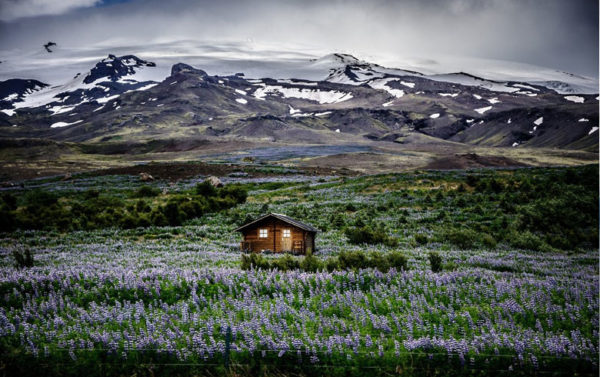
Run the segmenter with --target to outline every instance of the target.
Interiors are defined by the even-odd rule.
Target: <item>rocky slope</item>
[[[143,71],[154,69],[155,64],[130,55],[118,57],[113,55],[99,62],[86,74],[79,74],[64,85],[52,86],[33,80],[9,80],[0,83],[0,136],[4,138],[45,138],[60,141],[87,142],[127,141],[141,142],[157,139],[183,140],[187,138],[251,140],[282,143],[343,144],[362,139],[387,143],[406,143],[411,134],[422,134],[438,139],[471,145],[514,148],[533,147],[574,149],[596,151],[598,147],[598,94],[561,94],[545,86],[524,82],[489,80],[464,73],[445,75],[426,75],[411,71],[384,68],[343,54],[333,54],[306,63],[305,72],[321,72],[322,80],[295,78],[246,78],[243,73],[225,76],[212,75],[185,64],[174,65],[169,76],[161,82],[143,80]]]

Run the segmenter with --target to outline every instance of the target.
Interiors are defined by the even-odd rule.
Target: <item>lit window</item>
[[[290,229],[284,229],[283,232],[283,236],[284,238],[288,238],[291,236],[291,232]]]
[[[262,238],[267,238],[268,236],[268,229],[259,229],[259,237]]]

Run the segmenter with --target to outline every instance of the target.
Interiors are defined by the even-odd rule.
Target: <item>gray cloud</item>
[[[0,23],[0,49],[36,46],[50,38],[65,46],[82,46],[100,43],[140,44],[171,39],[228,40],[246,40],[310,46],[329,51],[344,51],[364,55],[385,53],[392,56],[432,58],[447,55],[501,59],[535,64],[598,77],[598,2],[587,0],[409,0],[401,1],[383,0],[365,1],[337,0],[329,1],[261,0],[183,1],[138,0],[128,3],[93,9],[80,9],[63,15],[32,18]],[[8,19],[1,13],[0,19]]]
[[[99,4],[102,0],[21,0],[3,0],[0,4],[0,20],[5,21],[12,21],[21,18],[63,14],[78,8],[87,7],[91,7]]]

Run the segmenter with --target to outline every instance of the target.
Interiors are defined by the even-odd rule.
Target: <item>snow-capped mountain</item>
[[[427,77],[431,79],[468,85],[485,85],[489,88],[502,88],[502,83],[521,82],[547,87],[561,94],[598,94],[598,79],[573,74],[554,69],[513,62],[496,60],[452,57],[440,60],[424,59],[412,59],[401,57],[386,59],[376,56],[360,59],[348,54],[329,54],[325,51],[278,45],[263,45],[247,42],[204,42],[183,40],[141,45],[101,45],[75,49],[62,46],[51,54],[41,51],[1,51],[0,80],[19,78],[31,78],[54,86],[63,84],[71,79],[76,72],[85,72],[109,53],[119,56],[132,54],[144,60],[154,62],[155,67],[137,72],[137,81],[161,81],[168,77],[172,66],[181,62],[201,68],[211,75],[227,76],[242,72],[248,78],[301,79],[314,81],[329,80],[348,80],[344,83],[353,83],[352,78],[348,79],[344,73],[347,67],[360,78],[363,72],[366,76],[387,74],[404,75],[413,74]]]
[[[77,74],[65,84],[50,86],[34,80],[0,82],[0,88],[14,88],[4,92],[0,117],[0,132],[2,137],[43,137],[57,140],[99,142],[114,140],[138,140],[199,137],[210,139],[238,139],[275,142],[346,142],[360,140],[403,143],[407,135],[415,134],[472,145],[511,147],[544,147],[593,150],[598,144],[598,94],[562,94],[539,83],[493,80],[462,72],[450,74],[425,74],[410,70],[394,69],[367,62],[347,54],[329,54],[319,58],[294,58],[287,62],[254,61],[243,70],[223,75],[212,74],[209,70],[217,68],[179,63],[172,65],[163,80],[164,58],[156,63],[128,54],[119,57],[113,54],[97,62],[84,74]],[[228,71],[232,65],[219,70]]]
[[[94,102],[100,104],[105,103],[128,91],[135,90],[145,90],[157,84],[151,81],[141,81],[137,79],[138,73],[144,69],[155,67],[155,63],[146,61],[131,55],[119,57],[110,55],[96,64],[91,70],[84,75],[77,73],[74,78],[62,85],[51,86],[36,80],[8,80],[0,83],[0,91],[5,95],[0,103],[0,110],[11,117],[20,109],[29,109],[42,107],[51,115],[69,112],[76,108],[77,106]]]
[[[27,96],[48,86],[48,85],[39,81],[30,79],[10,79],[0,83],[0,109],[11,109],[13,103],[22,101]]]

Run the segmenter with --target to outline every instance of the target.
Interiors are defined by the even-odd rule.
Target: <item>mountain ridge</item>
[[[98,62],[86,73],[77,75],[65,85],[51,86],[29,80],[20,84],[35,85],[22,95],[7,94],[15,101],[0,101],[0,137],[13,140],[37,138],[76,143],[97,144],[111,142],[143,144],[159,140],[199,140],[194,145],[228,143],[242,149],[244,143],[254,145],[365,145],[369,148],[411,150],[423,148],[458,148],[465,153],[470,148],[549,148],[598,152],[598,95],[564,95],[540,85],[525,82],[488,80],[466,72],[434,77],[410,71],[391,69],[362,61],[350,55],[331,54],[307,63],[311,67],[318,65],[325,79],[315,80],[292,78],[247,78],[243,72],[225,76],[213,75],[186,63],[173,64],[168,77],[161,81],[143,80],[145,73],[157,68],[156,63],[130,55],[117,56],[112,54]],[[360,158],[373,158],[363,152]]]

